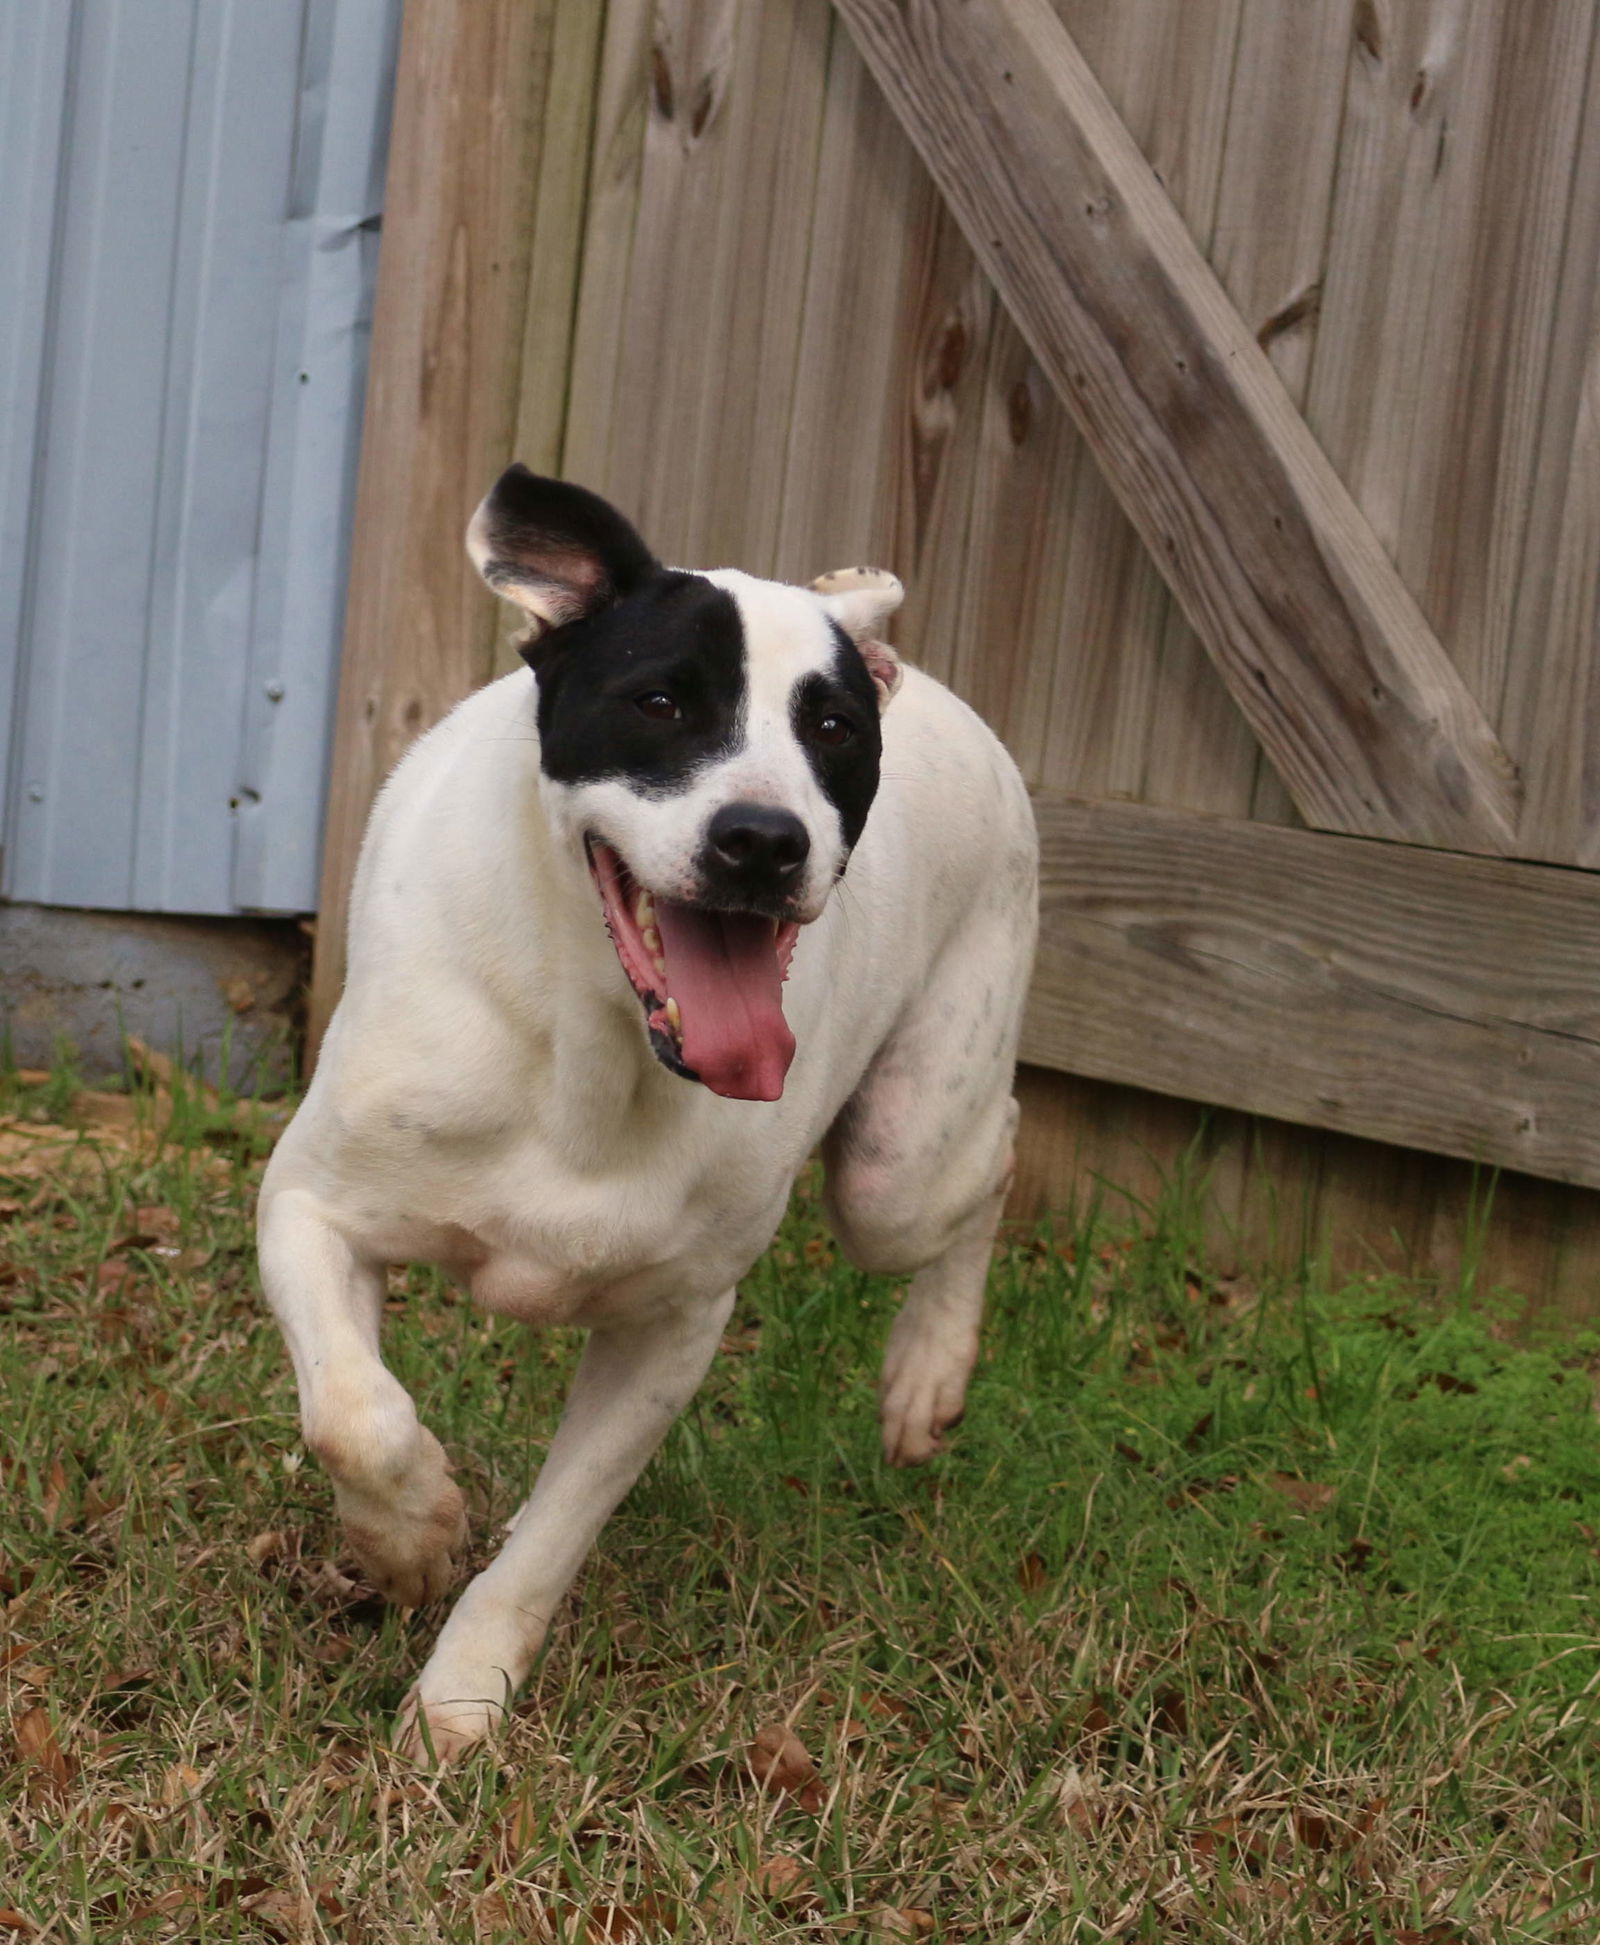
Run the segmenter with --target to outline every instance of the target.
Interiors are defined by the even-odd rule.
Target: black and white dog
[[[797,1171],[821,1143],[830,1220],[845,1254],[864,1269],[914,1277],[890,1334],[882,1384],[882,1437],[891,1462],[925,1461],[959,1414],[976,1351],[990,1248],[1012,1164],[1014,1051],[1036,930],[1036,837],[1025,787],[999,742],[964,704],[876,639],[903,592],[892,574],[852,568],[800,589],[743,575],[665,570],[619,513],[588,492],[511,467],[473,518],[467,546],[489,585],[526,612],[529,665],[469,698],[407,753],[377,801],[356,875],[347,984],[306,1099],[271,1160],[260,1201],[261,1272],[297,1374],[306,1440],[330,1472],[349,1541],[378,1588],[407,1607],[444,1594],[465,1539],[463,1503],[441,1448],[379,1356],[386,1265],[427,1260],[458,1276],[485,1310],[590,1330],[564,1419],[501,1554],[461,1595],[407,1703],[402,1743],[446,1756],[491,1730],[524,1677],[586,1552],[706,1373],[744,1273],[773,1237]]]

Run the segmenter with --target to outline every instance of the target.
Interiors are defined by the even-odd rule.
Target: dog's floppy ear
[[[903,673],[899,658],[888,644],[876,638],[877,632],[903,601],[904,589],[898,577],[887,571],[863,566],[832,571],[811,583],[832,618],[852,637],[861,653],[877,690],[880,712],[885,709],[900,685]]]
[[[522,607],[533,627],[528,646],[546,632],[593,613],[635,590],[659,565],[631,524],[605,500],[579,486],[536,475],[515,462],[503,473],[476,511],[467,529],[466,550],[485,581],[498,594]]]

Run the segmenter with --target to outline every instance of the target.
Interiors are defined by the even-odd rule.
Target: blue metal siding
[[[29,541],[41,454],[39,440],[57,210],[57,185],[64,139],[73,20],[67,6],[0,5],[0,181],[8,187],[0,200],[0,842],[4,841],[22,640],[27,628],[32,583]]]
[[[5,858],[6,894],[46,903],[176,912],[313,909],[386,129],[400,0],[46,0],[27,11],[70,22],[66,59],[0,71],[7,127],[48,123],[48,81],[59,79],[58,121],[69,130],[49,193],[51,246],[42,353],[5,403],[18,414],[31,375],[39,443],[29,485],[21,599],[11,647],[16,670]]]

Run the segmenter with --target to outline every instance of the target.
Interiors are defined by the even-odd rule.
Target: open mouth
[[[655,897],[637,883],[617,852],[592,836],[587,843],[589,865],[599,890],[606,923],[621,965],[643,1005],[653,1050],[668,1069],[729,1099],[779,1100],[796,1045],[782,1009],[782,988],[799,930],[798,924],[750,912],[722,911]]]

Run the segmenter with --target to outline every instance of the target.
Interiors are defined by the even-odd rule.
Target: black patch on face
[[[854,849],[879,786],[882,743],[877,692],[860,652],[843,630],[834,625],[836,651],[831,667],[806,675],[795,687],[791,703],[791,722],[820,786],[839,813],[845,846]],[[848,725],[850,733],[843,742],[832,741],[825,727],[832,721]]]
[[[554,780],[568,785],[620,777],[644,795],[668,795],[685,788],[705,765],[734,751],[741,733],[746,677],[744,631],[734,597],[699,575],[660,569],[632,596],[544,635],[527,653],[537,679],[542,769]],[[677,706],[677,719],[658,719],[660,697]]]

